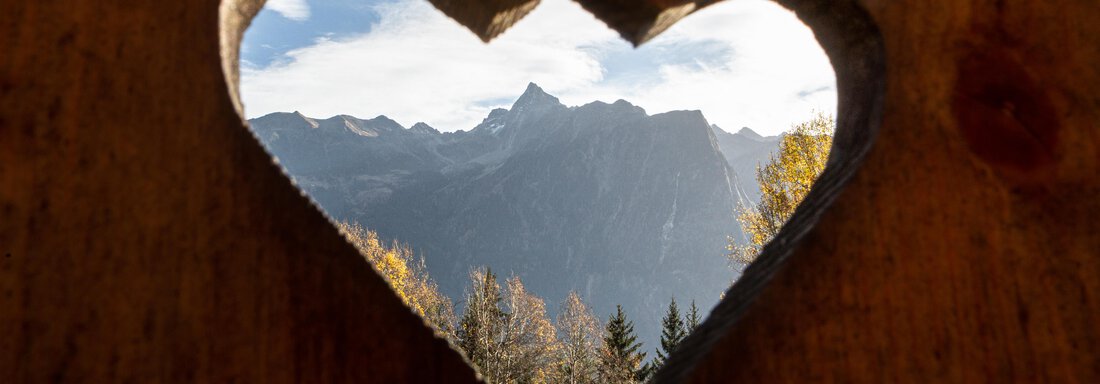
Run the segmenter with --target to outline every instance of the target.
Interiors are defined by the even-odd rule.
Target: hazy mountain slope
[[[719,146],[734,172],[740,176],[740,189],[745,193],[748,200],[757,201],[760,195],[759,187],[755,179],[755,172],[758,165],[762,165],[768,161],[770,156],[778,150],[779,140],[778,136],[763,137],[748,128],[743,128],[735,134],[727,132],[716,125],[712,125]]]
[[[429,270],[445,293],[457,298],[462,294],[470,267],[490,266],[502,276],[518,273],[532,291],[545,298],[552,311],[571,289],[579,291],[603,317],[619,303],[630,313],[647,348],[655,347],[660,316],[672,295],[683,302],[695,299],[701,307],[709,308],[734,277],[723,256],[726,235],[740,235],[732,210],[748,194],[736,168],[750,169],[775,141],[744,133],[730,134],[712,127],[698,111],[679,111],[649,116],[643,110],[624,101],[567,107],[532,84],[510,109],[496,109],[472,131],[442,134],[420,123],[407,130],[381,116],[367,121],[341,116],[319,121],[296,114],[274,114],[251,121],[255,131],[293,176],[333,217],[357,220],[385,236],[408,242],[425,254]],[[731,167],[727,159],[754,163]]]

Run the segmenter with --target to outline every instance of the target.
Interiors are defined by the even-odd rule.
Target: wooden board
[[[836,68],[840,100],[838,137],[828,170],[790,224],[658,375],[659,382],[803,382],[807,381],[934,382],[1100,382],[1100,162],[1100,4],[1093,0],[789,0],[781,2],[811,26]],[[261,1],[138,2],[90,1],[0,1],[0,217],[0,376],[11,382],[77,381],[116,382],[291,382],[295,381],[468,382],[477,378],[461,357],[403,306],[384,283],[275,166],[240,120],[236,83],[236,44]],[[639,44],[710,1],[658,0],[580,0],[581,4],[633,42]],[[486,40],[500,33],[530,10],[531,2],[432,1]]]
[[[0,382],[56,382],[474,382],[474,371],[396,298],[386,284],[281,172],[246,128],[234,107],[221,65],[218,1],[1,1],[0,6],[0,142],[0,314]],[[259,4],[240,4],[238,16],[251,17]]]

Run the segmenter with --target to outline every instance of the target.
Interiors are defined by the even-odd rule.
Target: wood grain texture
[[[784,0],[814,31],[837,71],[840,102],[836,143],[825,174],[784,230],[657,376],[659,382],[942,382],[1100,382],[1100,86],[1100,3],[1089,0],[1016,1],[1000,0]],[[0,1],[0,183],[0,376],[11,382],[295,382],[299,381],[470,382],[477,378],[461,357],[412,315],[316,208],[292,186],[242,124],[236,101],[236,42],[260,2]],[[634,43],[641,42],[707,2],[582,0],[582,4]],[[508,28],[525,10],[500,19],[479,17],[481,2],[452,0],[439,7],[486,39]]]
[[[719,0],[576,0],[581,6],[618,33],[625,40],[637,46],[655,37],[688,15]],[[428,0],[438,9],[467,28],[485,42],[488,42],[511,27],[539,4],[539,0]]]
[[[640,45],[655,37],[688,15],[706,6],[714,3],[719,0],[646,0],[642,1],[632,0],[576,0],[581,6],[603,21],[612,29],[618,32],[622,38],[636,46]]]
[[[221,66],[218,1],[150,2],[96,1],[0,1],[0,172],[0,377],[2,382],[475,382],[474,371],[395,297],[384,282],[276,166],[247,129],[234,108]]]
[[[807,203],[819,209],[801,209],[779,241],[768,246],[761,265],[752,267],[707,321],[706,333],[690,339],[661,374],[662,382],[807,382],[1100,382],[1100,197],[1100,6],[1094,1],[867,1],[855,2],[879,28],[885,60],[883,115],[876,139],[868,142],[868,151],[844,187],[818,191]],[[787,3],[815,29],[841,77],[852,59],[864,53],[836,49],[837,40],[875,39],[872,33],[823,34],[821,5],[806,0]],[[843,120],[853,101],[841,86],[841,134],[862,140]],[[848,168],[842,152],[827,174]],[[817,214],[815,225],[801,225]]]
[[[488,42],[511,27],[525,16],[539,4],[539,0],[483,0],[479,1],[459,0],[429,0],[435,7],[453,19],[458,21],[485,42]]]

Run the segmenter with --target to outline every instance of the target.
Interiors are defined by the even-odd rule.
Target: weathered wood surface
[[[525,16],[539,4],[540,0],[482,0],[473,5],[467,0],[428,0],[438,9],[449,16],[457,20],[462,20],[462,23],[484,41],[488,42],[508,29]]]
[[[816,192],[812,205],[833,199],[831,206],[803,209],[782,237],[786,244],[770,244],[761,263],[751,268],[707,321],[705,333],[690,339],[661,377],[666,382],[760,382],[1100,382],[1100,181],[1100,1],[870,1],[859,2],[880,30],[885,61],[883,113],[876,140],[865,136],[874,128],[846,126],[850,149],[858,149],[860,140],[872,145],[857,165],[834,161],[832,175],[854,174],[845,187]],[[812,1],[789,2],[816,29],[840,76],[861,53],[847,51],[836,34],[821,36],[840,24],[814,25],[829,19],[828,10]],[[841,83],[842,117],[854,98]],[[857,38],[861,33],[841,33],[839,37]]]
[[[663,382],[944,381],[1043,381],[1100,382],[1100,99],[1100,3],[1090,0],[1015,1],[999,0],[785,0],[813,29],[836,67],[841,101],[837,145],[829,169],[790,225],[659,375]],[[231,1],[222,40],[228,65],[219,59],[218,1],[199,2],[1,1],[0,7],[0,185],[0,375],[14,382],[71,381],[336,381],[409,382],[474,380],[472,370],[403,307],[374,273],[282,175],[243,126],[234,105],[235,75],[233,43],[257,1]],[[637,44],[707,2],[581,0],[583,5]],[[486,40],[505,29],[525,13],[484,7],[528,2],[433,1]]]
[[[88,1],[0,1],[0,180],[0,382],[216,382],[474,382],[474,371],[400,302],[369,266],[282,174],[244,126],[231,101],[219,58],[219,1]]]

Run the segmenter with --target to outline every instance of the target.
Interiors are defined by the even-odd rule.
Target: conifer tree
[[[457,332],[459,346],[470,360],[476,365],[484,369],[492,354],[496,349],[494,337],[500,330],[505,315],[499,306],[502,300],[499,284],[490,268],[484,271],[476,270],[470,273],[472,286],[466,296],[467,304]]]
[[[645,377],[645,369],[641,366],[641,362],[645,357],[645,352],[639,352],[642,343],[637,343],[633,328],[633,322],[627,319],[620,305],[617,305],[616,314],[610,317],[606,327],[600,359],[600,379],[601,383],[620,384],[636,383]]]
[[[698,326],[701,320],[694,300],[692,300],[689,310],[687,314],[686,323],[686,328],[687,334],[693,333]]]
[[[638,383],[645,383],[649,382],[656,373],[660,366],[655,363],[656,357],[643,365],[636,374],[636,379]]]
[[[683,319],[681,317],[674,297],[670,303],[668,310],[665,316],[662,320],[662,334],[660,338],[660,348],[656,351],[657,355],[654,361],[654,368],[658,368],[663,365],[669,356],[686,335]]]

